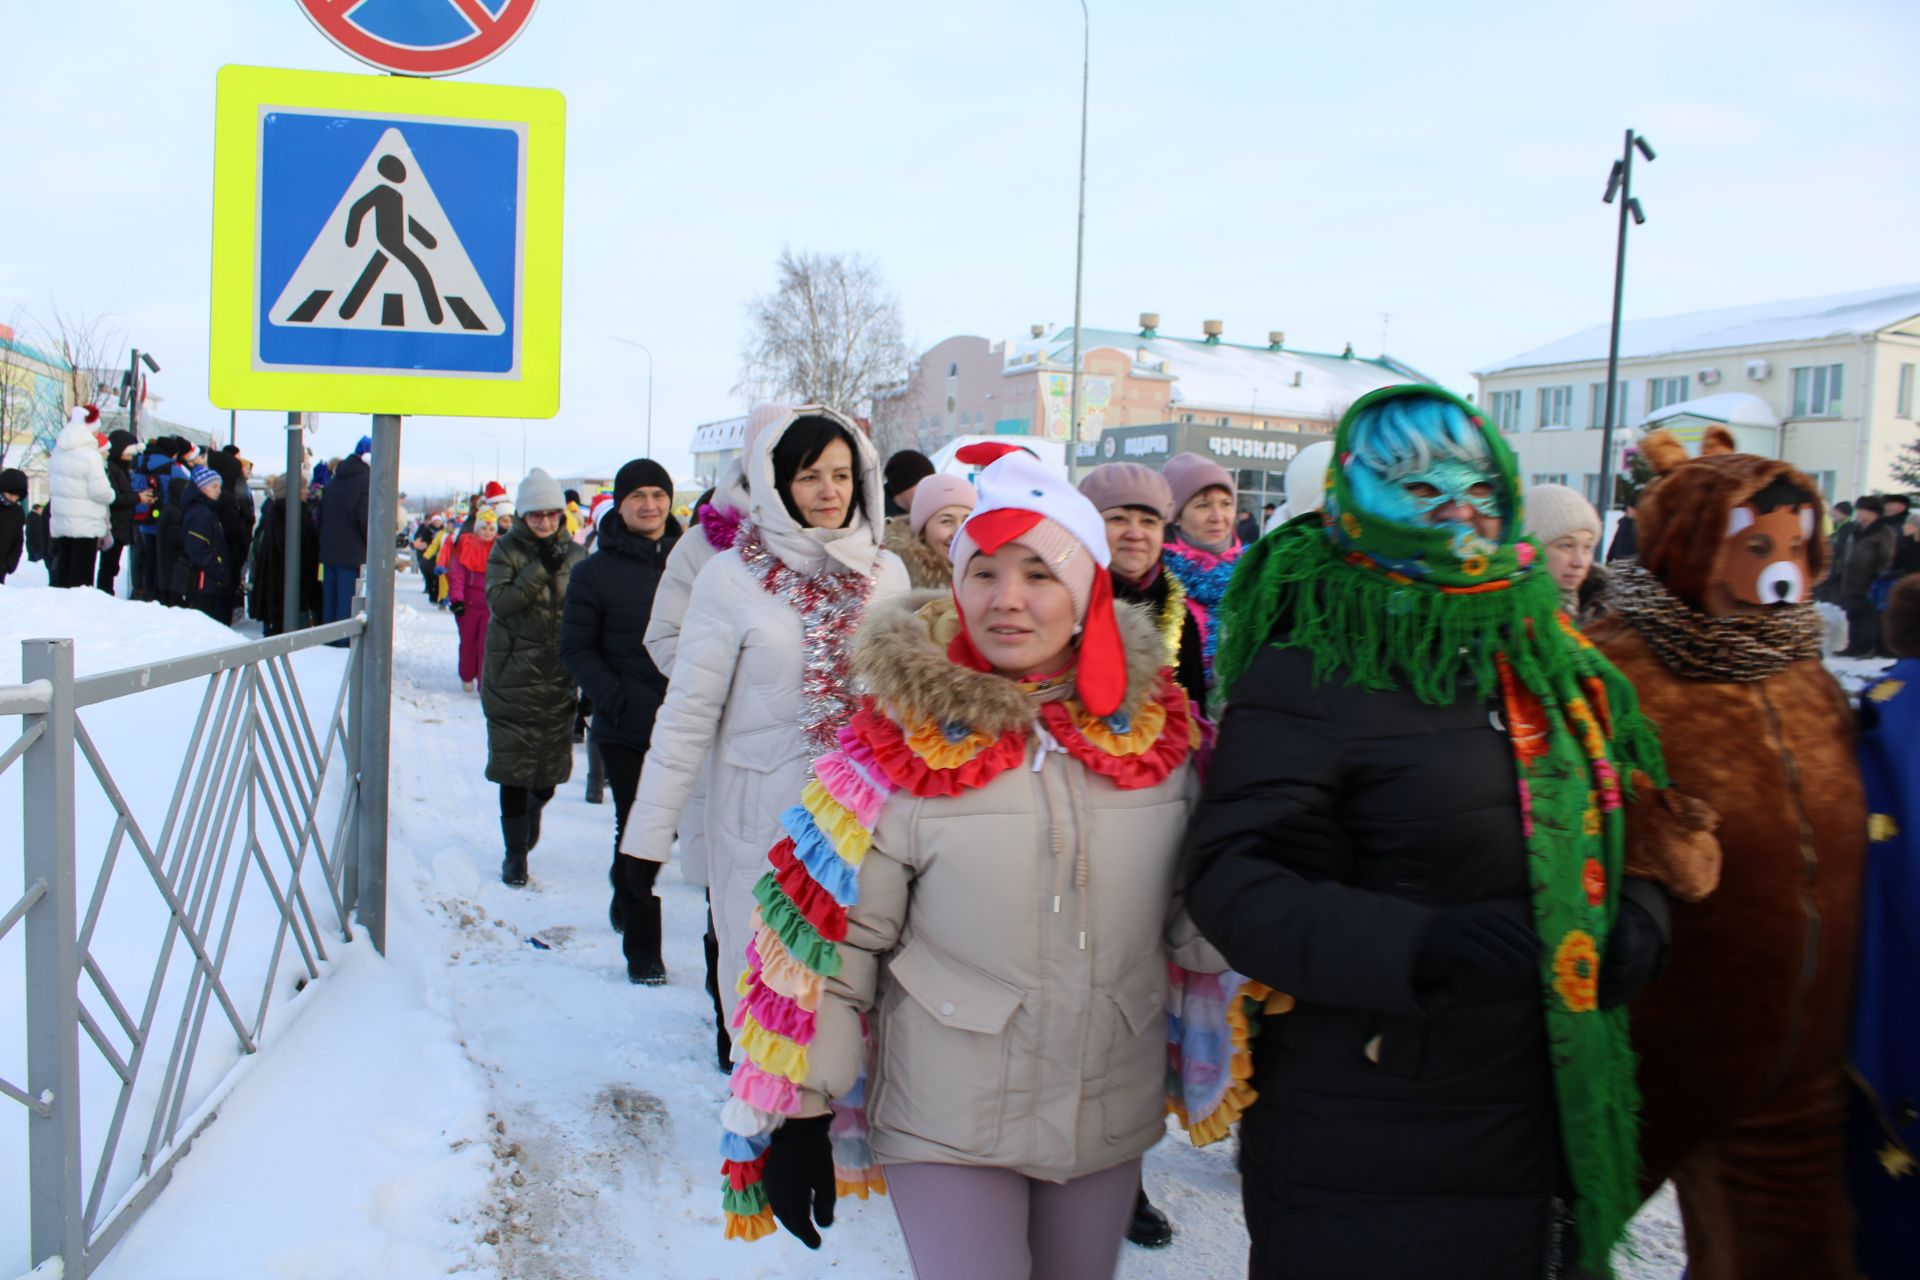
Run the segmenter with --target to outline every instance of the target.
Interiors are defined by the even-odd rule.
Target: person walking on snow
[[[487,566],[498,532],[498,516],[492,503],[482,503],[478,507],[472,532],[459,535],[446,562],[449,608],[456,620],[459,639],[457,669],[464,693],[476,692],[486,648],[490,615],[487,603]]]
[[[25,543],[26,500],[29,492],[29,485],[25,472],[12,468],[0,470],[0,583],[5,583],[6,577],[17,569]]]
[[[96,555],[110,536],[109,513],[116,494],[108,478],[95,430],[99,417],[97,405],[76,406],[57,439],[49,468],[50,586],[73,588],[94,586]]]
[[[523,515],[508,534],[495,540],[486,564],[486,598],[490,615],[481,698],[488,729],[487,779],[499,785],[503,842],[502,883],[518,888],[528,883],[528,855],[539,842],[541,810],[570,775],[572,762],[571,730],[577,695],[575,684],[560,661],[558,646],[563,605],[572,569],[586,557],[564,534],[564,499],[559,485],[543,469],[533,468],[520,485],[516,505]]]
[[[132,432],[121,429],[109,433],[106,460],[106,473],[115,495],[109,509],[109,544],[103,547],[99,557],[95,580],[96,588],[109,595],[113,595],[123,555],[134,543],[134,520],[141,490],[132,471],[139,444]]]
[[[343,620],[350,615],[355,587],[367,557],[370,486],[370,471],[366,459],[373,446],[370,437],[361,437],[352,455],[342,460],[326,482],[319,503],[320,558],[323,568],[323,624]]]
[[[223,490],[223,478],[212,466],[196,466],[183,500],[181,517],[182,555],[175,565],[176,588],[187,606],[198,610],[224,626],[232,624],[231,595],[234,571],[219,505]]]
[[[972,484],[958,476],[931,475],[915,483],[909,515],[890,517],[885,527],[885,546],[905,563],[913,589],[936,589],[951,581],[952,565],[948,552],[953,537],[974,507],[977,498]]]
[[[664,863],[709,748],[715,754],[707,814],[708,874],[721,967],[720,998],[729,1011],[737,998],[728,978],[744,955],[764,851],[778,837],[781,812],[798,792],[808,762],[833,748],[836,733],[853,710],[848,653],[853,631],[871,603],[908,590],[905,567],[878,544],[882,506],[878,463],[866,434],[835,409],[802,405],[763,429],[745,462],[751,485],[751,520],[731,549],[713,558],[697,579],[677,645],[677,656],[620,850],[628,856]]]
[[[616,826],[610,877],[612,891],[609,918],[622,933],[628,979],[635,984],[661,985],[667,977],[661,958],[660,902],[652,890],[659,863],[621,856],[618,852],[652,736],[656,716],[668,684],[643,645],[657,587],[681,527],[671,514],[674,486],[664,467],[644,457],[627,462],[617,473],[609,506],[596,535],[596,549],[573,571],[567,591],[560,637],[560,658],[593,708],[590,747],[597,748],[614,794]]]
[[[783,836],[765,858],[738,1022],[743,1050],[722,1117],[729,1236],[755,1240],[780,1226],[816,1249],[838,1192],[890,1194],[917,1280],[1108,1280],[1115,1272],[1145,1153],[1165,1132],[1169,961],[1201,973],[1225,968],[1177,910],[1175,869],[1194,790],[1191,756],[1201,737],[1148,616],[1113,601],[1101,515],[1054,470],[1016,450],[980,471],[979,505],[954,540],[949,588],[875,603],[855,641],[855,677],[869,694],[782,817]]]

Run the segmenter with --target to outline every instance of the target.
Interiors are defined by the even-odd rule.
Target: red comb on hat
[[[100,415],[100,408],[95,404],[90,403],[84,406],[83,410],[86,423],[91,426],[99,421]]]
[[[1031,450],[1017,444],[996,442],[977,442],[960,448],[955,455],[956,460],[971,466],[984,467],[1011,453],[1025,452],[1033,456]]]

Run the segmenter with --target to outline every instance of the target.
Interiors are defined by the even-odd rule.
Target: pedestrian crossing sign
[[[564,100],[556,91],[449,82],[228,66],[219,71],[217,92],[210,398],[222,408],[549,418],[558,411],[561,194]]]

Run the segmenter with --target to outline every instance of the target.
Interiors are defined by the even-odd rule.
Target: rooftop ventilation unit
[[[1141,331],[1139,336],[1147,338],[1157,337],[1157,329],[1160,323],[1160,313],[1142,312],[1139,316],[1139,322]]]
[[[1204,320],[1201,328],[1208,344],[1218,344],[1224,331],[1223,321],[1218,320]]]

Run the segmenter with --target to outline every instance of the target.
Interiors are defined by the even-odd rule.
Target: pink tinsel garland
[[[723,551],[729,549],[735,544],[742,523],[743,513],[733,507],[721,508],[712,502],[698,509],[698,518],[709,544],[717,550]]]

